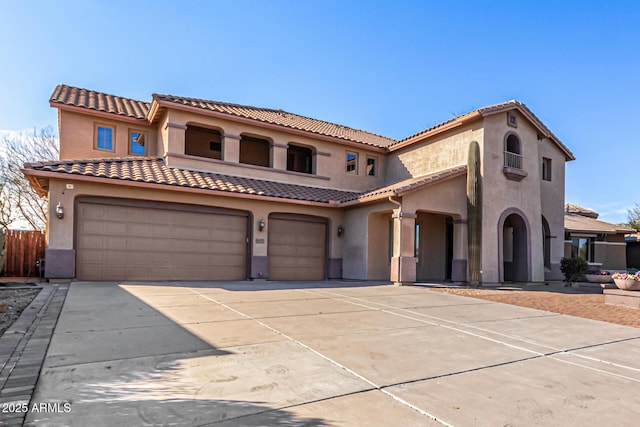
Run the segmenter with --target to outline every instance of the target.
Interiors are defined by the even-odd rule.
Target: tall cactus
[[[467,180],[467,216],[469,275],[469,284],[472,286],[479,286],[481,279],[481,255],[482,233],[482,184],[480,154],[480,149],[477,141],[472,141],[469,146]]]

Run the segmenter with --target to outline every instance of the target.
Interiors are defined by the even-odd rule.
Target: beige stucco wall
[[[425,175],[453,167],[467,164],[469,142],[475,140],[480,141],[483,137],[482,121],[478,120],[474,123],[463,126],[435,136],[426,141],[415,143],[407,147],[392,152],[387,161],[387,168],[386,183],[388,184],[411,178]]]
[[[147,144],[148,155],[153,156],[157,155],[157,133],[155,128],[147,126],[144,121],[133,123],[98,117],[62,110],[58,110],[59,118],[60,159],[83,159],[92,158],[125,157],[129,156],[128,138],[130,129],[147,132]],[[114,151],[108,151],[94,148],[95,133],[94,132],[96,124],[115,126]]]
[[[501,281],[501,256],[500,227],[501,215],[509,210],[520,212],[528,225],[529,249],[529,280],[534,281],[544,281],[544,257],[542,244],[541,174],[539,143],[536,129],[518,112],[514,111],[517,117],[518,127],[514,128],[507,125],[507,112],[484,117],[484,139],[481,144],[483,201],[482,240],[482,282],[492,283]],[[508,132],[514,132],[520,139],[523,162],[522,168],[528,175],[519,182],[507,179],[503,172],[504,160],[504,139]],[[564,180],[558,179],[545,188],[548,198],[547,219],[558,236],[562,236],[559,226],[558,207],[563,207],[563,202],[558,202],[557,196],[564,192],[554,186],[563,186]],[[557,162],[554,169],[564,169],[564,162]],[[556,256],[561,250],[561,243],[554,245]],[[552,203],[557,203],[555,210]],[[560,262],[556,259],[551,262]]]
[[[267,167],[239,164],[237,155],[231,155],[238,152],[238,138],[223,138],[223,161],[184,156],[184,140],[180,141],[180,129],[171,126],[168,133],[162,132],[161,136],[170,139],[162,144],[168,148],[169,154],[167,161],[169,166],[201,170],[209,170],[222,173],[246,176],[282,182],[293,182],[305,185],[360,191],[376,188],[383,185],[386,159],[384,153],[369,150],[361,144],[356,147],[349,146],[344,143],[339,143],[288,133],[284,130],[267,129],[254,125],[182,111],[174,110],[168,112],[167,123],[180,126],[194,125],[216,129],[225,134],[237,137],[245,135],[266,139],[276,146],[272,148],[272,167]],[[286,151],[283,147],[289,143],[312,148],[317,153],[314,160],[315,166],[315,174],[308,174],[286,171]],[[358,153],[358,171],[356,175],[346,173],[346,151]],[[367,155],[377,158],[377,176],[365,175]]]
[[[346,210],[344,216],[344,225],[345,231],[343,247],[343,278],[357,280],[389,280],[388,237],[389,222],[391,211],[395,206],[389,202],[383,201],[379,203],[364,205]]]
[[[270,213],[286,213],[312,215],[328,219],[329,225],[329,258],[342,258],[342,252],[343,238],[337,238],[336,228],[344,222],[344,215],[341,210],[316,206],[276,202],[261,200],[226,197],[194,192],[169,191],[161,189],[139,188],[120,185],[114,185],[82,182],[70,180],[51,180],[49,193],[50,207],[50,219],[47,230],[47,236],[49,243],[49,249],[74,249],[73,233],[75,220],[74,215],[74,202],[77,197],[84,196],[96,196],[188,204],[241,210],[251,212],[253,221],[253,241],[251,245],[252,256],[266,256],[268,244],[268,218]],[[62,220],[55,218],[55,207],[59,201],[64,205],[65,216]],[[262,218],[267,224],[263,231],[259,231],[258,223]],[[70,190],[65,188],[66,183],[74,184],[74,189]]]
[[[538,169],[541,174],[542,166],[542,158],[549,158],[552,162],[551,170],[552,174],[551,181],[540,180],[541,213],[545,218],[549,225],[551,238],[550,241],[550,258],[551,264],[549,269],[545,268],[545,280],[562,280],[563,276],[560,270],[560,261],[564,254],[564,211],[565,189],[565,166],[566,156],[555,143],[546,138],[538,142],[539,155],[539,164]]]

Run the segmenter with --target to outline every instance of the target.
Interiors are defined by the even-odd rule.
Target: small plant
[[[592,270],[594,269],[590,270],[585,274],[594,275],[611,275],[611,272],[610,272],[606,270]]]
[[[569,284],[583,279],[585,273],[587,273],[589,269],[587,262],[581,258],[562,258],[560,268],[565,278],[565,281]]]
[[[612,278],[615,279],[623,280],[627,280],[640,281],[640,273],[636,272],[636,273],[627,272],[629,273],[617,273],[613,274]]]

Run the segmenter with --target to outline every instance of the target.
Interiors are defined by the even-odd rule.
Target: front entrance
[[[422,212],[418,212],[415,225],[415,246],[414,255],[416,259],[416,281],[440,281],[451,280],[453,253],[453,221],[450,216],[439,214]]]
[[[526,223],[522,216],[516,213],[511,213],[506,217],[502,226],[502,249],[503,271],[503,281],[508,282],[525,282],[529,280],[529,271],[528,232]]]

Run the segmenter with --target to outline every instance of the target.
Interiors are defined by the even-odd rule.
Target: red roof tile
[[[90,90],[63,85],[58,85],[55,89],[50,99],[50,103],[78,107],[139,119],[146,119],[151,104],[144,102],[107,94]]]
[[[199,99],[167,95],[153,94],[154,99],[177,104],[254,120],[318,134],[379,147],[385,147],[397,142],[393,139],[369,132],[311,118],[279,110]]]
[[[336,202],[340,203],[357,201],[362,202],[372,201],[387,196],[405,193],[429,184],[466,174],[466,166],[459,166],[421,177],[408,180],[367,192],[360,192],[308,186],[228,175],[168,167],[163,159],[154,157],[130,157],[128,158],[116,158],[58,161],[31,163],[25,164],[24,172],[26,176],[33,175],[30,171],[45,172],[66,175],[76,175],[120,181],[138,182],[225,192],[322,203]]]
[[[130,181],[235,193],[326,203],[354,198],[358,192],[307,186],[213,173],[202,172],[168,167],[162,159],[153,157],[140,157],[136,158],[118,158],[57,161],[30,163],[25,165],[25,174],[29,175],[30,170],[37,171],[102,178],[113,180]]]

